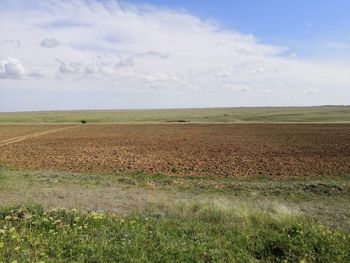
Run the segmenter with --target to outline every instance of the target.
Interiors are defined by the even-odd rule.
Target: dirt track
[[[272,176],[283,177],[306,176],[332,176],[340,174],[350,173],[350,125],[329,125],[315,124],[311,125],[285,124],[219,124],[215,125],[195,124],[189,124],[150,125],[87,125],[43,135],[1,147],[0,156],[0,164],[9,164],[25,168],[38,169],[53,169],[82,172],[89,172],[142,171],[150,173],[157,173],[198,176]]]
[[[3,146],[19,142],[24,141],[24,140],[40,136],[46,135],[48,134],[57,132],[76,127],[77,126],[72,126],[74,127],[66,127],[62,128],[52,129],[46,131],[31,133],[27,135],[24,135],[0,141],[0,147]]]

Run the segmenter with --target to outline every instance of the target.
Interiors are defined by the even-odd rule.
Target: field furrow
[[[258,176],[280,177],[278,178],[306,176],[333,176],[350,173],[350,125],[344,124],[152,124],[140,124],[136,125],[82,125],[73,129],[64,128],[39,133],[37,137],[23,137],[9,141],[10,144],[1,146],[0,159],[1,164],[33,169],[51,169],[81,172],[128,172],[141,171],[149,173],[174,174],[181,176],[253,177]],[[12,126],[15,131],[18,126]]]

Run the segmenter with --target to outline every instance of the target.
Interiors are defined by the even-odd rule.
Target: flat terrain
[[[350,170],[350,125],[344,124],[192,124],[134,124],[132,125],[82,125],[72,128],[31,138],[12,144],[1,146],[0,157],[0,164],[33,169],[52,169],[79,172],[95,172],[104,173],[141,171],[149,173],[172,174],[184,176],[245,177],[267,176],[276,178],[297,177],[325,177],[349,174]],[[15,125],[11,127],[15,133],[27,127]],[[0,126],[0,133],[3,128],[9,131],[9,126]],[[49,129],[43,125],[42,130]]]
[[[350,106],[319,106],[315,107],[287,107],[227,108],[184,109],[166,109],[144,110],[96,110],[74,111],[27,112],[9,113],[0,113],[0,123],[80,123],[81,120],[85,120],[89,123],[161,123],[172,122],[211,123],[227,123],[248,122],[252,123],[261,122],[267,123],[276,122],[315,122],[350,123]]]
[[[173,210],[180,204],[196,204],[200,206],[210,204],[217,208],[238,210],[247,210],[253,213],[259,211],[275,214],[283,213],[301,215],[305,214],[330,228],[350,232],[350,176],[341,176],[327,179],[297,178],[273,181],[266,178],[255,178],[251,179],[231,178],[226,179],[153,175],[144,173],[94,174],[80,174],[68,172],[50,171],[29,171],[14,169],[1,169],[0,174],[0,204],[42,204],[46,208],[53,209],[59,207],[84,211],[90,211],[111,212],[119,214],[138,214],[157,213],[161,215],[171,214]]]
[[[349,107],[312,107],[308,108],[248,108],[182,110],[53,112],[0,114],[0,262],[148,262],[350,262],[350,118]],[[87,124],[80,124],[81,119],[87,120]]]
[[[63,126],[59,127],[42,127],[42,130],[38,129],[37,130],[39,131],[35,131],[35,129],[25,135],[15,136],[16,137],[10,136],[12,137],[0,141],[0,147],[16,143],[32,138],[33,138],[57,132],[72,128],[74,128],[74,126],[70,126],[66,127]],[[19,130],[20,130],[20,128],[16,129]],[[7,135],[6,132],[5,135]]]
[[[156,176],[142,173],[105,175],[97,174],[79,174],[48,171],[30,171],[4,169],[0,171],[0,203],[8,205],[0,207],[0,260],[4,262],[25,262],[29,260],[35,262],[231,262],[349,262],[350,230],[350,209],[349,205],[350,191],[349,176],[337,177],[330,179],[307,179],[279,180],[255,179],[251,180],[166,176]]]
[[[13,139],[17,137],[28,136],[35,134],[52,130],[56,129],[60,129],[68,126],[60,125],[18,125],[15,127],[12,125],[1,125],[0,128],[0,143],[5,141]]]

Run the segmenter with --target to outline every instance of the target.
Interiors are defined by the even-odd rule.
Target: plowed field
[[[3,141],[17,137],[22,136],[26,136],[40,132],[43,132],[55,129],[61,129],[59,128],[67,127],[67,125],[1,125],[0,128],[0,143]]]
[[[87,172],[143,171],[149,173],[174,174],[184,176],[264,176],[285,177],[308,176],[334,176],[340,174],[350,173],[350,125],[343,124],[204,124],[142,124],[138,125],[85,125],[40,136],[0,147],[0,164],[33,169],[54,169],[66,171]],[[21,128],[18,126],[12,126],[13,131]],[[0,125],[0,134],[4,127]]]

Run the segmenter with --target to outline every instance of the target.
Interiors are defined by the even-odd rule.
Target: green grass
[[[80,212],[58,209],[46,211],[40,206],[29,206],[25,207],[4,207],[0,209],[0,261],[9,262],[32,262],[36,261],[81,262],[349,262],[350,236],[345,233],[330,230],[302,216],[284,215],[274,215],[259,213],[252,213],[240,214],[234,211],[216,209],[212,207],[194,206],[184,207],[170,215],[161,216],[141,215],[117,216],[119,215]]]
[[[80,111],[63,111],[39,112],[0,113],[0,123],[80,123],[82,119],[89,123],[189,123],[215,123],[262,122],[330,122],[334,123],[339,122],[350,122],[350,106],[321,106],[317,107],[273,107],[251,108],[215,108],[193,109],[171,109],[149,110],[102,110]]]
[[[294,200],[301,199],[313,200],[311,199],[318,196],[350,196],[350,175],[340,175],[335,177],[311,178],[273,179],[266,177],[253,177],[245,179],[237,178],[223,178],[190,176],[186,177],[173,176],[158,174],[148,174],[143,172],[95,174],[84,174],[54,171],[34,171],[22,170],[14,168],[2,168],[0,171],[0,192],[5,190],[18,191],[29,187],[39,185],[49,187],[58,186],[62,187],[74,185],[88,187],[115,187],[120,186],[127,187],[143,187],[160,190],[169,191],[184,191],[192,193],[234,194],[236,196],[271,196]]]
[[[55,171],[29,171],[3,167],[0,171],[0,262],[84,262],[349,262],[350,232],[350,176],[342,176],[327,178],[276,180],[265,178],[235,179],[217,179],[209,177],[193,177],[185,178],[141,173],[121,174],[86,174],[66,173]]]

